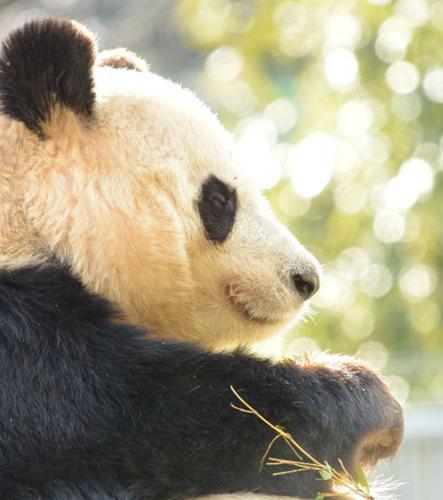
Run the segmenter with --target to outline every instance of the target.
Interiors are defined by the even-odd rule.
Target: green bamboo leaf
[[[332,479],[332,475],[330,471],[325,469],[326,470],[320,470],[319,473],[321,477],[322,480],[330,480]]]
[[[355,466],[355,471],[356,481],[358,485],[362,488],[365,493],[369,494],[370,492],[370,487],[368,481],[364,472],[362,468],[358,465]]]

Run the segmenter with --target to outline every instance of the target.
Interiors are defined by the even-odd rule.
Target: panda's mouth
[[[225,292],[229,302],[238,313],[240,313],[243,318],[259,324],[278,324],[286,321],[286,319],[276,315],[270,316],[258,311],[257,308],[252,305],[251,301],[246,300],[243,293],[237,285],[230,283],[225,287]]]

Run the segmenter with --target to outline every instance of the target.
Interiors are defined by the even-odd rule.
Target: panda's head
[[[14,267],[55,258],[69,265],[89,289],[111,299],[134,324],[149,325],[156,334],[193,341],[212,347],[251,342],[282,328],[300,315],[307,301],[319,287],[319,267],[316,261],[275,217],[240,163],[231,138],[211,112],[187,90],[148,71],[143,62],[123,49],[97,54],[93,37],[82,27],[70,21],[48,19],[31,22],[11,33],[2,46],[0,65],[0,266]]]

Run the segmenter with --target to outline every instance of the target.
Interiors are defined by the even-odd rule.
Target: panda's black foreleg
[[[108,303],[88,293],[70,273],[56,266],[0,272],[0,497],[12,500],[88,498],[125,500],[129,498],[179,499],[212,493],[254,491],[278,495],[311,496],[327,484],[310,472],[273,477],[269,467],[260,468],[260,459],[274,435],[268,427],[254,417],[233,409],[230,403],[237,402],[230,388],[231,384],[251,404],[272,422],[283,426],[318,459],[334,463],[340,456],[350,467],[355,459],[365,460],[365,453],[374,460],[394,449],[401,434],[401,410],[375,374],[348,361],[331,361],[303,366],[292,363],[275,364],[240,352],[229,354],[211,354],[189,345],[146,339],[146,333],[118,322]],[[274,457],[291,456],[281,441],[273,450]],[[384,451],[377,449],[380,433],[393,439]]]

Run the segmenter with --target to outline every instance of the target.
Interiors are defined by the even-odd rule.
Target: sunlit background
[[[443,492],[442,474],[443,458],[443,281],[443,1],[391,0],[160,0],[124,2],[117,0],[74,0],[0,1],[0,35],[30,17],[50,13],[78,18],[99,34],[102,49],[123,45],[145,56],[154,71],[184,83],[209,103],[233,134],[277,214],[324,264],[325,274],[319,294],[314,299],[313,314],[273,348],[295,356],[305,351],[328,350],[356,354],[381,371],[397,396],[410,409],[410,429],[405,446],[394,471],[403,480],[416,482],[404,489],[401,498],[430,499]],[[436,474],[429,471],[437,463]]]

